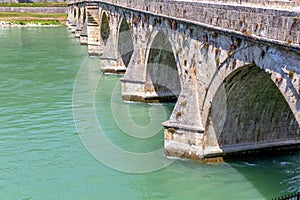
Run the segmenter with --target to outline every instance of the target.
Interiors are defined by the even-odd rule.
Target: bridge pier
[[[300,32],[297,14],[293,11],[288,14],[284,11],[274,11],[278,17],[287,22],[281,33],[277,31],[279,20],[267,26],[262,19],[250,17],[255,12],[261,15],[264,10],[259,8],[255,10],[242,7],[239,20],[235,6],[222,5],[225,15],[219,15],[219,5],[211,5],[207,3],[191,3],[189,12],[181,7],[189,2],[179,3],[177,8],[167,2],[160,2],[159,6],[140,5],[136,7],[135,3],[129,2],[121,6],[115,6],[108,2],[87,2],[87,24],[81,16],[82,25],[86,26],[88,42],[89,55],[101,55],[102,64],[101,69],[104,73],[125,73],[122,79],[122,100],[150,103],[167,102],[172,101],[176,103],[169,120],[163,123],[164,131],[164,146],[166,155],[201,160],[208,158],[228,155],[234,153],[296,145],[300,145],[300,46]],[[78,26],[78,12],[76,6],[72,5],[69,21],[74,21]],[[269,10],[265,19],[272,20],[273,10]],[[163,11],[169,14],[165,16],[159,16]],[[192,14],[200,9],[202,14]],[[84,26],[80,35],[84,35]],[[206,17],[201,16],[204,12]]]
[[[76,38],[80,38],[81,31],[83,30],[83,25],[84,21],[83,20],[84,16],[83,18],[84,12],[84,7],[82,6],[78,8],[78,20],[77,25],[75,31],[75,36]]]
[[[126,66],[124,64],[122,60],[122,58],[118,49],[118,37],[120,36],[119,31],[121,20],[119,13],[116,12],[113,7],[109,7],[108,11],[104,11],[101,18],[101,36],[105,46],[104,47],[103,55],[100,57],[101,61],[101,71],[104,73],[119,73],[123,74],[126,70]],[[121,41],[124,42],[126,41]]]
[[[85,20],[83,26],[83,28],[80,34],[80,43],[83,45],[88,45],[88,39],[87,24],[87,20]]]
[[[174,55],[167,31],[161,31],[158,24],[155,28],[156,19],[151,17],[147,19],[146,16],[133,15],[132,20],[132,28],[133,48],[134,50],[124,77],[121,79],[122,83],[122,98],[126,101],[133,101],[150,103],[169,102],[176,102],[180,92],[180,80],[178,74],[178,67]]]
[[[83,9],[83,15],[82,19],[83,23],[82,30],[81,30],[79,38],[80,38],[80,42],[82,45],[86,45],[88,44],[88,40],[87,25],[87,17],[86,6],[84,6]]]
[[[78,12],[79,8],[76,6],[74,6],[73,11],[73,16],[74,16],[72,21],[70,25],[70,27],[71,33],[75,33],[76,31],[77,26],[78,22]]]
[[[211,50],[204,50],[201,48],[207,48],[202,45],[205,41],[205,37],[201,37],[201,34],[204,34],[204,30],[193,29],[193,35],[190,30],[195,27],[186,26],[186,27],[177,31],[175,36],[171,31],[174,51],[175,50],[177,57],[177,61],[179,68],[179,73],[181,85],[181,91],[169,120],[161,124],[164,126],[164,148],[166,156],[187,158],[191,159],[198,160],[203,158],[205,145],[204,143],[205,125],[205,120],[203,119],[202,106],[201,102],[204,98],[207,84],[204,80],[206,70],[205,63],[207,63],[212,69],[215,68],[215,62],[212,62],[208,57],[203,60],[201,55],[207,51],[214,51],[213,47],[209,47]],[[179,26],[184,27],[180,23]]]
[[[131,23],[132,37],[134,38],[133,43],[133,53],[123,78],[121,78],[122,88],[122,100],[126,101],[147,102],[147,98],[145,92],[146,74],[145,76],[146,63],[146,59],[145,57],[147,49],[147,42],[148,38],[145,30],[141,27],[141,23],[138,22],[132,23],[132,20],[137,18],[133,17],[130,22]],[[123,39],[126,40],[126,38]]]
[[[73,18],[73,6],[68,6],[67,11],[68,12],[68,16],[66,21],[66,25],[69,29],[70,28],[71,22]]]
[[[102,55],[103,51],[103,48],[104,44],[101,37],[100,36],[100,30],[101,32],[100,25],[100,13],[102,9],[97,5],[95,5],[91,3],[87,3],[87,23],[88,47],[88,54],[91,56],[98,56]]]

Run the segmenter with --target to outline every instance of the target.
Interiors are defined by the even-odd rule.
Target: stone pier
[[[163,123],[164,131],[164,145],[166,155],[200,160],[238,153],[257,152],[267,149],[279,149],[300,146],[300,97],[300,2],[286,1],[260,1],[250,0],[246,2],[230,0],[198,1],[154,1],[100,0],[102,1],[77,1],[69,4],[68,26],[79,35],[86,36],[89,55],[100,56],[102,71],[106,73],[125,73],[121,79],[123,100],[149,103],[166,102],[177,102],[169,120]]]

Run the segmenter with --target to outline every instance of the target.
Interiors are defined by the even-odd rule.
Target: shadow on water
[[[268,155],[256,157],[250,157],[237,160],[228,160],[226,161],[230,166],[236,170],[248,180],[266,199],[270,199],[278,197],[283,195],[292,193],[300,191],[300,152],[295,152],[293,153],[288,153],[284,155],[273,155],[275,156]]]
[[[221,149],[226,149],[228,147],[237,149],[250,144],[254,145],[280,141],[291,140],[298,137],[298,124],[290,108],[282,94],[266,72],[258,67],[251,65],[247,65],[236,70],[227,77],[219,88],[212,102],[212,122],[215,132],[215,136]],[[289,153],[290,151],[284,147],[276,151],[271,147],[259,152],[254,152],[229,153],[225,156],[229,156],[236,160],[227,160],[228,164],[246,178],[266,199],[270,199],[287,194],[299,191],[300,187],[300,182],[299,153]],[[224,110],[220,111],[220,105],[224,105]],[[295,149],[299,148],[295,145]]]

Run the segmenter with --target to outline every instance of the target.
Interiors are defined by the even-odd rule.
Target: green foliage
[[[177,119],[182,116],[182,112],[180,111],[176,113],[176,119]]]
[[[220,48],[216,48],[215,51],[215,57],[218,57],[220,55],[221,51],[221,49]]]
[[[289,73],[289,78],[291,78],[292,79],[294,75],[295,71],[294,73],[294,70],[290,70]]]
[[[217,58],[216,61],[216,65],[219,66],[220,64],[220,58]]]
[[[62,24],[61,23],[61,22],[57,20],[14,20],[11,22],[21,25],[34,24],[49,25],[64,25]]]
[[[26,22],[22,21],[18,22],[17,23],[17,24],[24,25],[26,25]]]
[[[24,25],[28,24],[29,23],[33,24],[50,25],[64,25],[65,21],[67,17],[67,14],[63,14],[41,13],[28,13],[10,12],[0,12],[0,21],[12,22],[17,24]]]
[[[167,129],[171,134],[172,132],[172,134],[176,132],[176,130],[174,128],[170,127]]]
[[[27,17],[44,18],[67,18],[67,14],[58,14],[42,13],[28,13],[12,12],[0,12],[0,16],[1,18],[4,17]]]

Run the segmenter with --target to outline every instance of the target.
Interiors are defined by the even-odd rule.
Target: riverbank
[[[0,3],[0,7],[67,7],[67,3],[59,3],[51,2],[53,3],[47,2],[36,2],[34,3]]]
[[[54,27],[63,26],[60,24],[55,24],[55,22],[51,23],[53,22],[41,23],[43,22],[30,22],[23,24],[14,22],[10,22],[0,21],[0,28],[15,28],[32,27]]]
[[[66,22],[67,16],[67,14],[57,13],[31,13],[25,12],[27,13],[15,12],[0,12],[0,19],[1,23],[0,27],[26,27],[35,25],[36,26],[47,26],[51,25],[60,26],[64,26]]]
[[[65,7],[2,7],[0,3],[0,12],[9,12],[26,13],[42,13],[63,14],[67,14],[67,8]]]
[[[17,27],[26,27],[47,26],[65,26],[67,17],[67,12],[66,3],[0,3],[0,27],[4,28]]]

